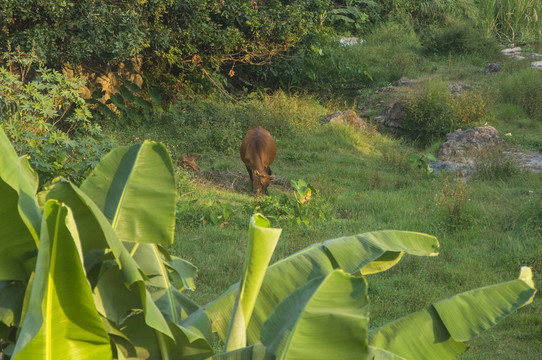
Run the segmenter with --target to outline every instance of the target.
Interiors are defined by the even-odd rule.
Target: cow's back
[[[262,127],[259,126],[253,129],[248,130],[242,142],[240,150],[240,155],[243,162],[252,169],[256,169],[261,166],[266,167],[273,163],[276,155],[276,145],[270,133]]]

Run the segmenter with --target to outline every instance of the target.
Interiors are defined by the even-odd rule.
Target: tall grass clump
[[[499,50],[497,40],[491,35],[485,33],[483,29],[479,28],[468,22],[453,22],[443,27],[440,25],[427,27],[422,33],[421,38],[421,42],[423,50],[426,55],[439,55],[443,56],[456,55],[478,55],[487,58],[492,58],[497,56]]]
[[[237,151],[246,131],[259,125],[270,131],[272,135],[281,137],[290,134],[316,128],[320,123],[319,119],[326,114],[326,108],[319,104],[317,100],[309,96],[303,95],[288,95],[283,92],[277,92],[273,94],[236,102],[206,98],[180,99],[176,105],[170,107],[162,117],[162,125],[169,127],[173,131],[178,142],[177,146],[180,152],[213,152],[232,153]]]
[[[404,24],[387,23],[377,29],[366,37],[366,43],[362,46],[363,52],[359,60],[365,64],[366,70],[373,80],[372,84],[377,86],[388,84],[395,81],[404,76],[409,76],[416,71],[419,66],[417,61],[420,57],[419,51],[420,45],[417,37],[412,27]]]
[[[468,90],[458,94],[452,94],[447,82],[439,78],[429,79],[426,83],[406,90],[404,94],[404,117],[402,121],[402,127],[409,131],[411,136],[425,142],[442,136],[459,128],[467,128],[475,126],[491,118],[492,114],[490,105],[481,90],[477,89]]]
[[[494,147],[496,148],[478,152],[474,158],[475,168],[473,178],[480,180],[504,180],[509,179],[521,173],[521,169],[519,159],[511,153],[506,152],[506,148],[503,146]]]
[[[487,32],[496,34],[501,40],[512,43],[521,42],[536,42],[541,40],[542,36],[542,21],[539,20],[542,13],[542,3],[538,0],[482,0],[477,3],[480,9],[480,18],[483,26]]]
[[[533,120],[542,121],[542,74],[539,70],[528,68],[509,74],[507,74],[502,77],[499,85],[500,99],[501,102],[520,106]]]

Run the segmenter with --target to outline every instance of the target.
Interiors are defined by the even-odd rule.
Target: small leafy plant
[[[325,219],[328,211],[328,203],[323,199],[313,199],[313,196],[317,194],[317,190],[311,185],[301,179],[296,180],[291,180],[294,196],[293,198],[284,194],[277,196],[268,196],[257,199],[253,205],[247,206],[247,211],[252,214],[255,213],[261,213],[268,217],[277,221],[284,221],[293,223],[307,228],[311,220],[316,219]]]
[[[421,171],[425,176],[429,177],[433,173],[433,169],[428,165],[432,162],[436,161],[435,156],[429,153],[423,154],[412,154],[410,157],[410,164],[412,169],[416,169]]]
[[[210,223],[222,227],[227,227],[229,224],[228,220],[229,220],[231,213],[231,205],[227,202],[225,203],[215,200],[213,195],[207,195],[203,200],[206,204],[204,213],[199,219],[202,224]]]

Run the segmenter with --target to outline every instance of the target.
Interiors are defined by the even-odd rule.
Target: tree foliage
[[[323,26],[319,21],[321,14],[332,5],[329,0],[309,1],[255,1],[235,0],[231,1],[193,0],[180,1],[168,0],[125,0],[121,1],[99,0],[80,2],[65,0],[54,0],[45,2],[38,0],[0,0],[0,11],[3,15],[0,21],[0,46],[5,47],[10,42],[28,52],[34,48],[37,55],[48,64],[58,66],[65,64],[124,62],[137,54],[143,54],[148,70],[177,77],[198,69],[209,71],[226,65],[232,74],[237,63],[260,64],[266,62],[297,44],[305,34],[316,31]]]

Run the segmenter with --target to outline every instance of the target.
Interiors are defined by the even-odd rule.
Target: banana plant
[[[45,191],[36,195],[38,181],[26,159],[17,157],[4,133],[0,130],[0,199],[0,247],[6,260],[0,266],[0,334],[4,358],[21,359],[97,358],[102,359],[291,359],[295,358],[326,359],[337,357],[343,359],[453,359],[466,351],[465,342],[492,326],[504,317],[533,300],[535,291],[530,268],[522,268],[519,279],[466,292],[429,305],[423,310],[376,329],[369,329],[369,306],[367,277],[396,265],[404,255],[437,256],[439,247],[437,239],[431,235],[402,231],[379,231],[324,241],[268,266],[281,231],[273,228],[266,218],[257,214],[250,219],[247,252],[241,280],[212,302],[200,308],[181,291],[194,289],[195,266],[169,254],[166,247],[173,239],[176,194],[171,159],[162,145],[151,142],[116,149],[106,156],[80,188],[61,178]],[[214,332],[224,341],[223,351],[216,351],[221,345],[214,343]]]
[[[0,130],[0,191],[2,216],[0,235],[0,246],[6,256],[0,267],[0,337],[5,348],[2,356],[16,359],[35,358],[49,359],[68,358],[143,358],[149,354],[154,358],[169,358],[174,354],[188,356],[193,359],[204,358],[213,352],[205,337],[210,337],[210,322],[199,321],[181,326],[181,321],[199,308],[180,291],[187,289],[194,290],[195,267],[182,259],[170,255],[164,246],[173,243],[176,193],[172,162],[163,145],[152,142],[116,149],[106,156],[80,188],[63,179],[58,179],[51,188],[37,195],[37,176],[28,165],[27,157],[18,158],[4,133]]]

